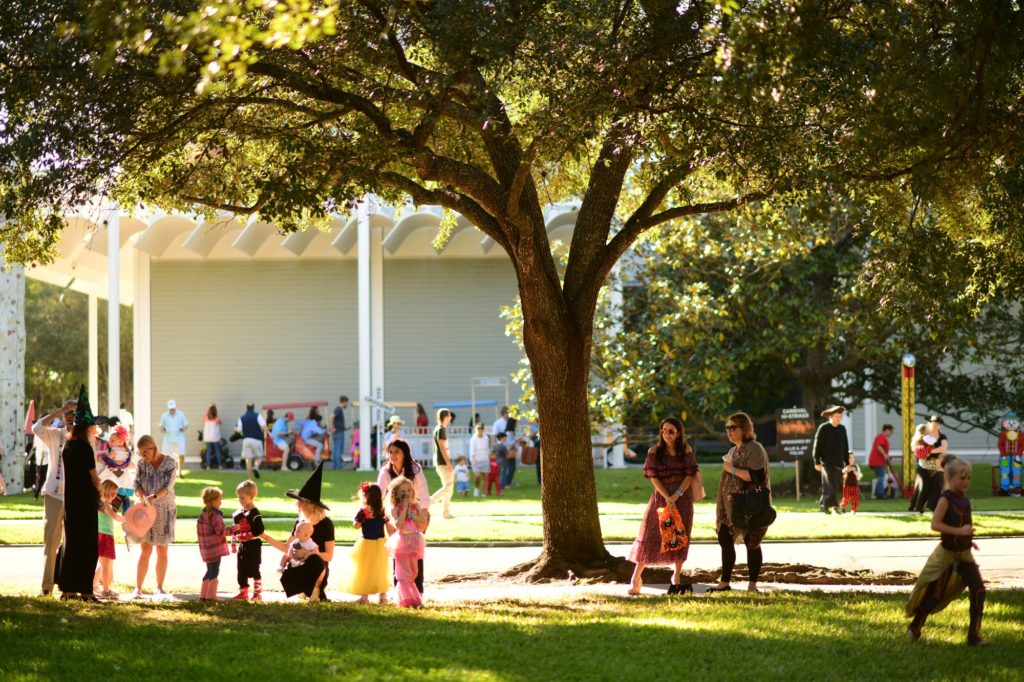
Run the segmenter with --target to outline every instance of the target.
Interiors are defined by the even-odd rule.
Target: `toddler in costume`
[[[237,555],[237,575],[239,586],[239,593],[232,599],[243,600],[249,599],[249,578],[253,579],[252,601],[261,602],[262,581],[260,571],[262,542],[259,537],[265,532],[261,514],[253,502],[259,490],[253,481],[245,480],[236,487],[236,494],[241,507],[233,516],[234,526],[232,541],[241,543]]]
[[[293,533],[288,542],[290,545],[291,549],[303,549],[314,552],[318,551],[319,548],[316,542],[311,539],[313,528],[312,524],[305,522],[297,524]],[[297,567],[301,566],[305,563],[305,559],[301,560],[291,558],[291,552],[286,552],[282,558],[278,572],[282,574],[286,566]]]
[[[103,480],[100,486],[100,509],[98,513],[98,537],[99,561],[94,582],[99,585],[101,589],[94,588],[94,595],[100,598],[117,598],[118,596],[111,588],[113,577],[113,562],[116,557],[113,530],[113,521],[124,522],[123,516],[116,511],[112,505],[118,494],[118,485],[113,480]]]
[[[353,526],[361,531],[361,537],[357,539],[350,556],[351,562],[343,582],[342,591],[361,596],[357,603],[366,604],[369,600],[369,595],[377,593],[380,604],[387,603],[387,592],[391,583],[390,566],[385,530],[388,534],[393,534],[395,530],[385,513],[383,506],[383,496],[379,486],[369,482],[362,482],[360,489],[360,496],[362,507],[355,516]],[[414,559],[413,564],[415,569],[416,563]]]
[[[905,610],[907,616],[913,619],[907,631],[908,641],[913,642],[919,639],[927,617],[944,609],[966,586],[969,591],[969,625],[967,639],[967,645],[982,645],[986,643],[980,632],[986,592],[979,568],[970,550],[978,547],[973,541],[974,532],[970,503],[966,496],[971,480],[971,465],[964,460],[952,459],[946,465],[944,473],[946,484],[933,513],[931,528],[941,534],[941,541],[927,561],[917,581]]]
[[[114,511],[124,513],[131,507],[135,485],[133,472],[135,468],[128,439],[128,429],[122,425],[117,424],[111,430],[105,442],[101,441],[97,457],[98,478],[102,481],[109,480],[114,482],[117,486],[117,497],[110,502]]]
[[[422,607],[422,597],[414,582],[417,576],[417,561],[424,557],[425,543],[424,533],[429,522],[429,515],[418,506],[414,487],[411,481],[402,475],[392,480],[389,486],[390,518],[396,530],[390,537],[387,544],[395,565],[397,584],[397,601],[400,606],[417,608]]]
[[[456,490],[458,494],[464,497],[468,497],[470,489],[470,474],[465,457],[460,456],[456,461],[456,465],[453,470],[455,476],[456,486]]]
[[[500,479],[500,465],[497,458],[497,453],[492,449],[489,456],[489,469],[487,477],[487,496],[491,495],[492,486],[496,487],[498,497],[502,495],[502,491]]]
[[[216,601],[221,558],[229,554],[226,538],[235,530],[235,526],[225,527],[224,515],[221,509],[223,497],[221,489],[214,487],[207,487],[202,492],[203,509],[197,521],[197,536],[201,557],[207,568],[202,583],[200,594],[200,601]]]
[[[851,504],[853,514],[858,510],[860,498],[859,483],[862,477],[862,473],[854,461],[854,454],[851,450],[849,454],[849,464],[842,469],[843,477],[843,497],[840,507],[844,512],[847,504]]]

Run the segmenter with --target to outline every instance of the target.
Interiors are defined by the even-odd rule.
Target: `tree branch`
[[[508,190],[508,196],[506,204],[506,213],[511,216],[519,215],[519,204],[522,194],[527,182],[530,178],[531,169],[538,152],[539,134],[532,140]]]
[[[284,83],[293,90],[314,99],[341,105],[362,113],[374,126],[383,137],[397,141],[399,137],[386,114],[370,100],[323,83],[313,83],[307,80],[304,75],[278,65],[265,62],[258,62],[249,66],[249,72],[271,78]]]
[[[392,172],[381,172],[378,177],[386,184],[409,195],[417,205],[438,205],[462,214],[482,231],[493,239],[507,251],[508,247],[507,239],[499,221],[471,198],[463,194],[446,189],[427,189],[406,176]]]

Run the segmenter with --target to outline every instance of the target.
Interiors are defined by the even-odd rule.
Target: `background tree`
[[[726,414],[739,408],[772,420],[777,409],[797,400],[814,415],[834,401],[855,408],[869,398],[896,412],[900,409],[898,358],[909,349],[918,357],[918,397],[930,410],[956,418],[962,425],[995,431],[995,416],[1020,403],[1019,384],[1007,370],[1007,363],[1024,349],[1024,330],[1020,325],[1021,288],[1015,280],[998,284],[989,274],[1003,247],[954,237],[935,212],[910,229],[878,231],[870,209],[847,201],[821,212],[814,201],[802,196],[797,204],[749,206],[730,214],[687,220],[675,231],[642,239],[628,269],[639,286],[627,288],[618,333],[594,344],[603,390],[592,399],[614,403],[627,423],[654,424],[666,414],[688,414],[691,428],[725,438],[720,427]],[[899,233],[898,240],[878,239],[885,233]]]
[[[47,411],[76,396],[80,385],[88,383],[88,297],[84,294],[28,278],[25,285],[25,320],[26,340],[25,363],[25,403],[34,398],[39,409]],[[122,305],[120,346],[121,380],[120,394],[124,403],[132,405],[132,388],[132,308]],[[91,398],[96,409],[105,414],[107,403],[107,305],[100,299],[97,312],[99,395]]]
[[[1014,3],[786,2],[713,3],[654,0],[531,2],[336,0],[305,2],[234,0],[208,5],[182,0],[13,0],[0,30],[0,100],[5,123],[0,154],[0,210],[10,218],[0,237],[22,245],[27,234],[44,246],[65,207],[104,191],[130,206],[141,200],[169,209],[230,210],[298,230],[370,192],[462,213],[506,252],[516,273],[523,310],[523,341],[531,365],[544,441],[544,549],[531,574],[535,579],[618,566],[603,548],[591,465],[587,403],[594,315],[600,288],[614,264],[643,232],[687,216],[725,211],[789,189],[828,186],[838,193],[870,180],[894,184],[892,210],[900,210],[904,189],[920,202],[965,202],[983,184],[988,213],[978,229],[1011,227],[1015,186],[990,172],[998,159],[1017,172],[1022,18]],[[581,202],[564,276],[555,267],[544,226],[542,205],[569,196]]]

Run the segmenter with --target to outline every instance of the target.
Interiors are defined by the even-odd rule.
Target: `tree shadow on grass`
[[[0,677],[50,679],[311,679],[389,679],[614,680],[671,677],[714,680],[873,679],[1020,679],[1021,634],[1017,617],[1024,608],[1024,592],[998,592],[988,595],[991,614],[984,625],[992,646],[979,650],[964,647],[968,603],[963,597],[932,619],[920,644],[905,644],[904,595],[840,594],[728,594],[710,598],[631,600],[593,597],[564,609],[522,602],[501,602],[476,606],[446,605],[419,610],[328,605],[274,604],[83,605],[45,600],[0,598]]]

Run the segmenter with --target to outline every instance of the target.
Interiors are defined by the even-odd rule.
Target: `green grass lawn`
[[[932,620],[918,644],[905,643],[904,595],[793,593],[719,595],[711,598],[585,598],[555,602],[504,601],[430,607],[417,611],[378,606],[218,603],[87,605],[36,599],[0,598],[0,678],[8,680],[115,679],[372,680],[639,680],[667,678],[707,680],[884,679],[904,680],[1020,680],[1024,635],[1024,591],[996,591],[988,594],[984,628],[990,647],[966,648],[967,599],[963,596]]]
[[[532,467],[518,473],[517,484],[500,497],[455,499],[456,519],[432,524],[431,541],[533,542],[542,539],[540,495]],[[783,514],[772,528],[770,535],[776,539],[898,537],[932,536],[928,516],[827,516],[817,513],[816,499],[806,496],[798,502],[792,497],[778,497],[775,505],[782,512],[807,512],[799,515]],[[607,541],[632,541],[652,488],[638,468],[596,471],[596,477],[603,533]],[[226,491],[225,512],[234,510],[233,490],[245,475],[239,471],[193,471],[176,484],[179,521],[176,530],[177,542],[195,542],[195,519],[201,510],[200,493],[205,486],[216,485]],[[366,473],[349,471],[325,471],[323,497],[331,507],[332,516],[337,522],[338,541],[354,541],[356,534],[349,521],[358,509],[356,494],[360,481],[370,478]],[[260,493],[256,502],[266,518],[293,518],[296,512],[294,500],[285,496],[287,489],[301,487],[309,473],[267,472],[259,481]],[[1024,509],[1024,500],[1017,498],[992,498],[985,478],[979,475],[972,481],[972,502],[976,510],[1009,511]],[[42,500],[34,500],[28,494],[0,498],[0,520],[42,519]],[[978,516],[977,524],[984,535],[1024,535],[1024,515],[1008,513]],[[40,543],[41,526],[34,524],[0,524],[0,544]],[[708,499],[696,505],[696,514],[713,515],[720,466],[706,465],[702,468]],[[861,512],[906,511],[905,499],[881,501],[862,499]],[[714,524],[698,519],[694,531],[695,540],[712,540]],[[777,484],[793,476],[793,469],[775,470],[772,480]],[[271,531],[287,532],[289,521],[267,523]],[[438,485],[435,474],[427,472],[432,489]]]

